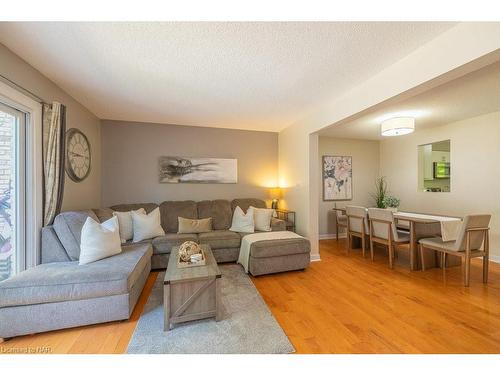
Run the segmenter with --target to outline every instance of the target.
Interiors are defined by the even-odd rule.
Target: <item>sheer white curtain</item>
[[[44,179],[44,226],[51,224],[61,208],[64,187],[65,139],[65,107],[56,101],[51,104],[43,104],[43,157]]]

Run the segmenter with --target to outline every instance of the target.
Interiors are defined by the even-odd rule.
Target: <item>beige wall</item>
[[[268,198],[269,191],[267,187],[276,186],[278,175],[278,133],[171,125],[103,120],[101,125],[103,158],[102,167],[102,200],[104,206],[120,203],[145,202],[161,202],[167,200],[179,200],[228,199],[248,197]],[[238,158],[238,184],[159,184],[158,179],[158,160],[159,156],[178,156],[232,158]]]
[[[491,226],[491,251],[500,261],[500,201],[498,197],[500,189],[500,173],[498,173],[498,162],[500,158],[500,112],[489,114],[434,128],[417,131],[411,135],[384,140],[380,144],[380,172],[387,177],[390,189],[393,194],[401,199],[401,210],[410,210],[420,212],[460,216],[470,213],[489,213],[493,214]],[[418,159],[417,145],[451,139],[451,193],[430,193],[417,191]]]
[[[296,212],[296,232],[309,238],[311,242],[311,259],[315,260],[319,259],[318,237],[317,190],[318,177],[317,179],[318,168],[316,168],[316,162],[318,151],[318,135],[314,134],[307,134],[303,128],[292,126],[285,129],[279,133],[279,185],[284,188],[284,198],[282,201],[282,207],[292,210]]]
[[[94,207],[99,207],[101,200],[101,149],[100,124],[99,119],[90,112],[46,77],[0,43],[0,74],[49,102],[54,101],[59,101],[67,107],[67,128],[79,128],[88,137],[92,151],[92,169],[87,179],[80,183],[75,183],[66,176],[64,196],[62,209],[67,210]]]
[[[336,202],[338,207],[343,207],[347,205],[359,205],[367,207],[371,207],[374,203],[371,194],[373,193],[375,180],[378,176],[379,172],[379,141],[344,139],[329,137],[319,137],[319,150],[318,165],[320,170],[322,170],[322,156],[327,155],[339,155],[352,156],[353,184],[353,199],[349,201],[340,201]],[[334,201],[323,201],[322,192],[322,176],[319,176],[320,181],[319,194],[319,228],[320,238],[324,238],[335,234],[335,213],[331,210],[334,206]]]
[[[396,97],[402,99],[431,88],[491,63],[497,59],[500,45],[500,23],[460,23],[410,54],[354,88],[337,98],[331,98],[311,109],[308,115],[284,129],[279,133],[280,154],[279,158],[280,172],[280,180],[287,181],[289,187],[285,193],[287,204],[297,210],[300,223],[299,227],[301,234],[308,236],[311,240],[313,248],[317,249],[318,217],[314,218],[310,214],[317,209],[317,172],[313,166],[317,166],[317,151],[310,143],[309,136],[322,129]]]

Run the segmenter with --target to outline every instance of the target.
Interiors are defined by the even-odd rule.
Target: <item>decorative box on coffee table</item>
[[[178,268],[179,247],[173,247],[170,255],[167,269],[164,280],[164,331],[169,330],[172,324],[213,317],[219,320],[221,315],[220,294],[220,284],[221,274],[211,250],[210,245],[206,244],[201,245],[205,259],[205,265],[182,268]]]

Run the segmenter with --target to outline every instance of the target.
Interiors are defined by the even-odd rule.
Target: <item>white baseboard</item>
[[[500,263],[500,256],[496,255],[491,255],[490,253],[489,258],[489,259],[491,262]]]
[[[310,257],[310,261],[312,262],[321,261],[320,256],[319,254],[311,254]]]
[[[320,234],[319,236],[319,240],[331,239],[335,239],[337,238],[335,234]],[[345,233],[340,233],[339,238],[347,238],[347,234]]]
[[[319,240],[337,239],[335,234],[320,234],[319,236]],[[492,262],[496,263],[500,263],[500,255],[493,255],[489,254],[489,260]],[[318,258],[317,259],[312,256],[311,257],[311,261],[316,261],[320,260],[319,255],[314,256]],[[341,233],[338,238],[347,238],[347,237],[346,233]]]

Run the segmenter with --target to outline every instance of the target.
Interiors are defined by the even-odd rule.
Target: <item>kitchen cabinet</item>
[[[433,151],[431,144],[423,146],[423,153],[424,161],[423,159],[424,169],[424,180],[429,181],[434,180],[433,167],[434,162],[450,162],[450,153],[447,151]]]

